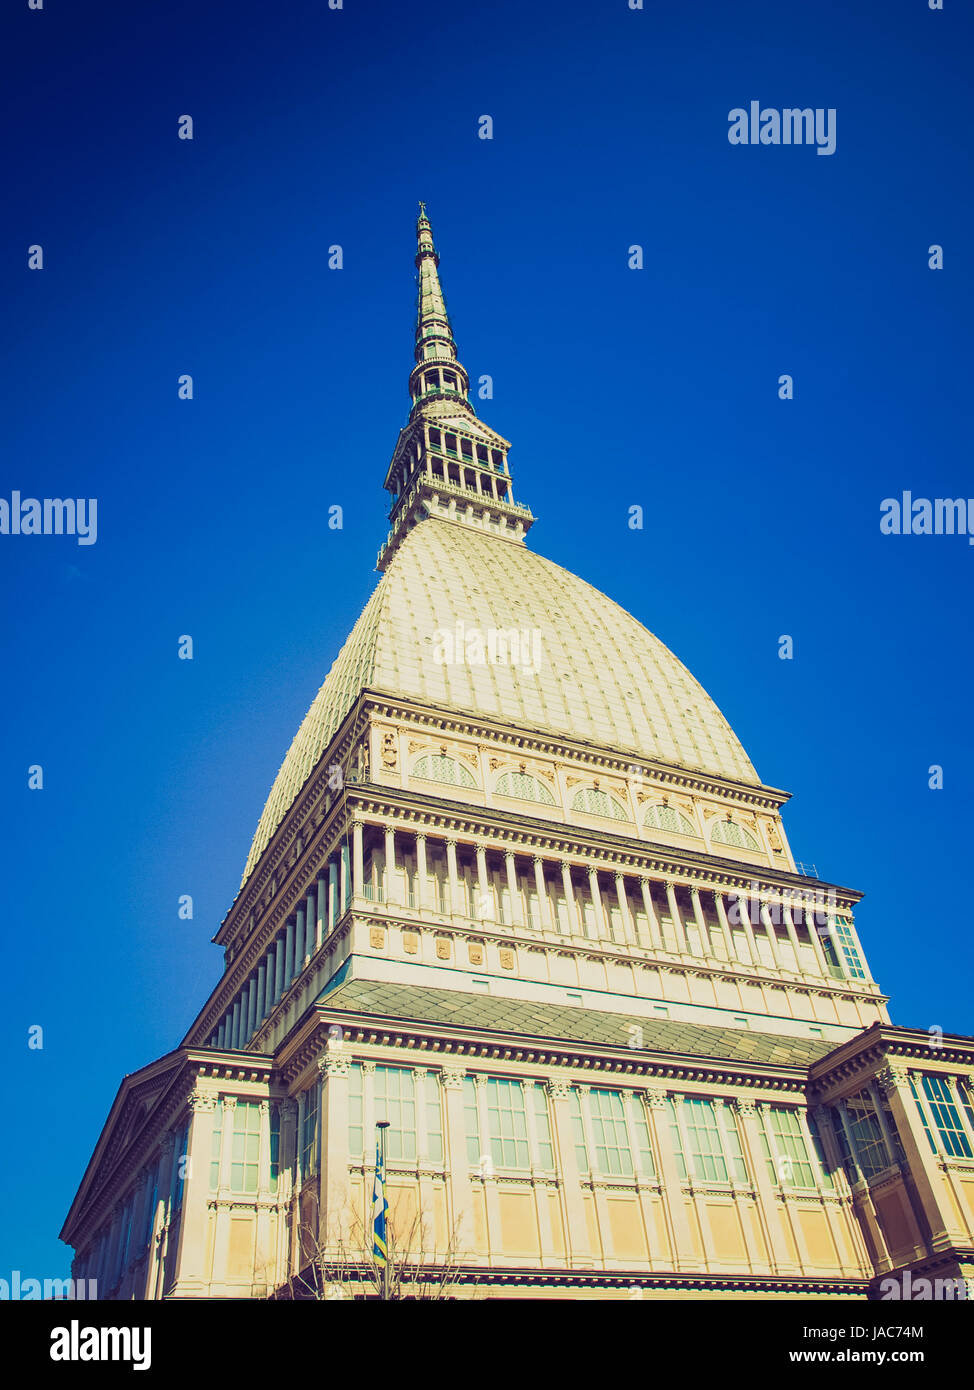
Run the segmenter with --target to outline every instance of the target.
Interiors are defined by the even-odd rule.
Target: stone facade
[[[300,728],[267,800],[236,899],[217,934],[226,970],[177,1050],[124,1080],[61,1235],[77,1251],[73,1271],[111,1298],[304,1297],[326,1269],[332,1294],[365,1293],[376,1120],[389,1120],[389,1194],[401,1260],[440,1274],[454,1297],[868,1297],[905,1278],[966,1279],[974,1264],[974,1040],[894,1027],[855,930],[856,891],[812,877],[792,857],[780,812],[789,794],[763,784],[717,706],[659,640],[590,586],[526,548],[531,510],[514,500],[505,440],[476,418],[446,315],[426,212],[418,220],[419,313],[409,415],[386,475],[392,529],[378,559],[383,576]]]

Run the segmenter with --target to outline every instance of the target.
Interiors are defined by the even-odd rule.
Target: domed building
[[[856,891],[812,877],[793,858],[780,812],[789,794],[763,784],[721,710],[671,651],[615,602],[527,546],[533,513],[514,497],[507,441],[476,416],[444,304],[430,224],[422,205],[417,225],[419,296],[410,412],[387,469],[391,530],[377,557],[381,577],[289,747],[256,829],[238,894],[214,940],[224,949],[225,972],[177,1049],[124,1080],[61,1234],[77,1251],[73,1272],[108,1298],[375,1297],[372,1231],[377,1125],[385,1126],[385,1186],[399,1290],[464,1298],[885,1297],[905,1278],[956,1281],[974,1275],[974,1041],[893,1026],[855,930]]]

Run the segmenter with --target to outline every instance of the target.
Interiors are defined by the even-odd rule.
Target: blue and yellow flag
[[[373,1195],[373,1254],[377,1264],[383,1267],[387,1264],[387,1243],[386,1220],[388,1208],[385,1192],[385,1176],[384,1159],[381,1146],[377,1144],[375,1177]]]

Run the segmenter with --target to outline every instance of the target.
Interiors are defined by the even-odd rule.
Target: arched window
[[[538,779],[522,772],[507,772],[498,779],[495,790],[497,795],[506,796],[553,806],[555,802],[552,792]]]
[[[729,819],[722,821],[717,821],[714,825],[711,832],[711,844],[725,844],[757,851],[760,847],[754,836],[746,829]]]
[[[572,809],[583,812],[590,815],[619,820],[627,820],[628,816],[620,803],[603,790],[595,788],[584,788],[577,792],[572,803]]]
[[[654,804],[647,808],[644,818],[643,824],[647,827],[699,838],[698,833],[692,823],[685,814],[668,805]]]
[[[474,788],[476,784],[472,775],[460,762],[443,754],[432,754],[420,758],[413,767],[412,777],[455,786]]]

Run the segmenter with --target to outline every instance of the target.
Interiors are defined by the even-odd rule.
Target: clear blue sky
[[[0,738],[5,954],[3,1015],[9,1128],[0,1178],[0,1269],[54,1277],[67,1267],[57,1233],[121,1078],[176,1045],[221,969],[210,939],[231,903],[263,801],[293,733],[374,583],[374,556],[386,529],[381,479],[406,412],[414,310],[413,232],[417,198],[427,199],[461,356],[473,378],[490,372],[496,391],[483,416],[510,440],[516,492],[538,514],[532,545],[610,594],[673,648],[723,708],[765,781],[794,792],[785,820],[797,856],[866,895],[857,918],[870,963],[901,1023],[970,1033],[971,580],[974,550],[963,537],[881,537],[878,505],[888,495],[973,496],[970,441],[971,323],[970,17],[956,0],[936,14],[921,0],[783,6],[778,0],[627,7],[625,0],[496,0],[490,6],[351,0],[337,13],[318,0],[61,4],[34,13],[12,0],[2,20],[6,149],[2,243],[4,430],[0,494],[98,497],[98,542],[1,536],[3,716]],[[836,108],[837,152],[728,144],[728,111],[749,104]],[[177,401],[177,376],[193,374],[197,399]],[[25,269],[29,244],[44,245],[44,271]],[[27,767],[44,765],[44,791],[27,791]],[[181,633],[195,638],[195,661],[176,660]],[[927,269],[929,244],[945,246],[945,270]],[[177,117],[194,116],[195,140],[177,140]],[[332,503],[345,507],[345,530],[326,529]],[[794,376],[795,400],[777,399],[780,374]],[[326,269],[331,243],[344,246],[344,270]],[[630,244],[644,246],[645,269],[626,268]],[[646,508],[642,533],[626,526],[631,504]],[[795,660],[778,660],[779,635],[794,637]],[[194,895],[194,921],[176,917],[182,893]],[[494,117],[494,141],[476,138],[480,115]],[[32,1024],[44,1026],[44,1050],[26,1048]],[[929,765],[944,766],[944,789],[928,789]]]

